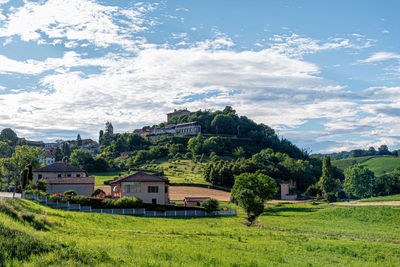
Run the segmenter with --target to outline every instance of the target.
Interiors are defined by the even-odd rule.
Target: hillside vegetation
[[[400,158],[392,156],[364,156],[366,157],[348,158],[349,159],[333,160],[331,164],[340,169],[344,171],[344,170],[358,163],[366,166],[377,175],[390,172],[397,168],[400,168]]]
[[[343,265],[352,266],[400,266],[400,260],[400,233],[399,229],[400,209],[389,207],[338,207],[322,205],[301,204],[297,205],[283,204],[266,209],[257,227],[244,226],[244,213],[239,209],[239,216],[226,218],[206,218],[188,219],[148,218],[114,215],[71,212],[51,209],[27,200],[0,200],[0,265],[29,266],[59,266],[63,265],[82,266],[188,266],[264,266],[268,265],[313,266]]]

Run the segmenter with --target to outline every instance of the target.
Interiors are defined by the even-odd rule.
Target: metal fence
[[[237,214],[236,210],[228,209],[226,208],[216,212],[209,213],[204,210],[183,210],[181,209],[177,210],[155,211],[157,210],[148,211],[144,208],[140,209],[94,209],[90,206],[82,206],[79,204],[75,204],[68,202],[61,202],[56,200],[50,199],[45,196],[42,196],[30,194],[23,194],[22,198],[30,200],[34,200],[40,203],[48,206],[52,208],[60,209],[70,211],[88,212],[95,213],[115,214],[122,215],[140,216],[149,217],[209,217],[232,216],[236,216]]]

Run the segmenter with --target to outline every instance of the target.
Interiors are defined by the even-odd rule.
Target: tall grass
[[[24,262],[27,266],[60,266],[64,265],[81,266],[261,266],[328,266],[332,265],[349,266],[400,266],[400,233],[398,223],[400,216],[400,209],[388,207],[339,207],[327,205],[287,204],[267,208],[256,227],[249,227],[243,224],[245,215],[243,211],[239,210],[239,216],[226,218],[195,218],[188,219],[166,218],[146,218],[127,216],[71,212],[50,209],[30,201],[20,200],[20,206],[37,216],[37,212],[45,212],[52,222],[48,231],[37,231],[27,222],[14,219],[4,213],[0,213],[0,222],[5,225],[14,222],[10,230],[17,230],[45,244],[57,244],[54,248],[41,251],[39,255],[29,254]],[[3,262],[8,263],[16,260],[16,257],[8,256]]]

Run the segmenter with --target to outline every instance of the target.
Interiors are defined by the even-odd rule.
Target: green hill
[[[332,266],[400,266],[400,243],[400,231],[396,231],[400,217],[399,208],[389,207],[339,207],[327,204],[318,205],[304,204],[281,204],[268,208],[260,218],[258,227],[249,227],[243,224],[245,215],[240,209],[237,217],[184,219],[180,218],[150,218],[105,214],[61,211],[42,206],[32,201],[20,200],[5,200],[0,198],[0,266]]]
[[[392,156],[364,156],[366,157],[348,158],[350,159],[333,160],[331,164],[344,171],[345,169],[354,165],[355,164],[359,163],[366,166],[373,171],[375,175],[379,175],[385,173],[390,172],[397,168],[400,168],[400,158]]]

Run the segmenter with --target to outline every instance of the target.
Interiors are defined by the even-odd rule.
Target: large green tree
[[[244,208],[247,214],[247,219],[251,225],[255,220],[263,211],[264,201],[272,199],[278,190],[278,187],[274,179],[268,176],[261,173],[242,173],[236,177],[234,186],[231,191],[231,202],[235,203],[239,205]]]
[[[347,193],[349,193],[358,198],[363,198],[372,196],[375,177],[374,173],[365,166],[357,164],[351,167],[350,167],[345,170],[345,175],[344,188]]]
[[[340,187],[340,185],[339,181],[335,179],[334,173],[331,164],[330,156],[326,155],[325,155],[323,160],[322,171],[322,176],[319,182],[324,198],[328,200],[328,201],[332,201],[336,199],[335,195],[338,191]]]

